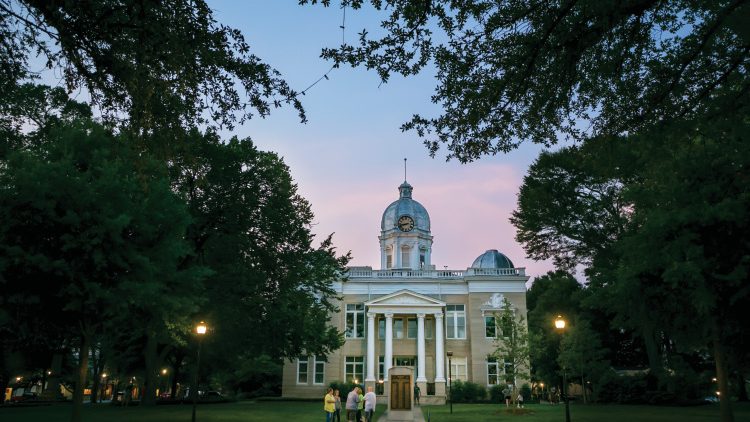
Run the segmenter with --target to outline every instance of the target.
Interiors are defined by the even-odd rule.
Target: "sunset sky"
[[[344,67],[331,71],[329,78],[312,87],[302,99],[310,122],[301,124],[292,108],[276,109],[268,119],[254,119],[232,133],[242,137],[251,137],[260,148],[278,152],[289,166],[302,194],[310,201],[316,216],[314,231],[321,236],[334,232],[334,241],[341,252],[352,250],[352,265],[380,266],[378,239],[381,215],[387,205],[398,198],[397,186],[403,181],[403,158],[408,158],[408,182],[414,186],[414,198],[425,206],[431,217],[434,240],[432,262],[439,268],[464,269],[486,249],[497,249],[506,254],[517,267],[525,266],[532,278],[553,268],[551,263],[528,260],[519,244],[514,240],[515,230],[507,219],[516,205],[518,189],[527,168],[541,150],[540,146],[528,144],[509,154],[487,157],[475,163],[462,165],[454,161],[446,162],[444,150],[433,160],[415,133],[402,133],[398,127],[413,114],[435,115],[440,108],[429,101],[434,88],[433,71],[407,79],[396,76],[382,86],[375,72]],[[341,45],[342,10],[338,7],[298,6],[296,0],[238,2],[224,0],[210,2],[218,21],[241,30],[255,54],[277,69],[295,90],[301,91],[323,75],[332,65],[319,57],[322,47]],[[345,40],[354,42],[362,28],[377,34],[380,15],[371,10],[359,11],[346,10]]]

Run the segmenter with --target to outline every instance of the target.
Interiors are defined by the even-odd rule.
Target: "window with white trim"
[[[380,355],[378,359],[378,377],[379,381],[384,379],[385,369],[384,360],[384,356]]]
[[[500,367],[498,363],[496,358],[492,357],[487,357],[487,386],[497,385],[499,383]]]
[[[485,325],[485,338],[496,338],[497,330],[496,315],[484,315]]]
[[[453,357],[450,361],[451,368],[450,369],[450,375],[453,381],[457,380],[466,381],[468,380],[467,373],[467,357]]]
[[[297,364],[297,384],[308,384],[308,377],[309,357],[299,357]]]
[[[381,340],[385,338],[385,326],[386,322],[385,318],[381,318],[379,319],[378,320],[378,336]]]
[[[463,304],[458,305],[446,305],[447,339],[466,339],[465,318],[465,309]]]
[[[386,268],[389,269],[393,267],[393,257],[391,253],[389,252],[386,256]]]
[[[313,384],[324,384],[325,364],[325,356],[316,356],[314,363],[314,377]]]
[[[345,359],[345,381],[349,383],[358,382],[362,381],[364,378],[364,356],[346,356]]]
[[[398,339],[403,339],[404,337],[404,322],[402,318],[395,319],[394,317],[393,322],[393,338]]]
[[[365,318],[364,311],[364,303],[359,303],[355,304],[346,304],[346,338],[364,338],[364,322]]]
[[[407,321],[407,338],[412,339],[416,339],[418,335],[417,318],[408,318]]]
[[[410,262],[410,249],[407,247],[403,247],[401,250],[401,267],[404,268],[409,268],[411,267]]]

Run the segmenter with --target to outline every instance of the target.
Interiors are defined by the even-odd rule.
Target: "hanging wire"
[[[306,95],[306,92],[323,80],[329,80],[329,74],[335,69],[336,65],[334,64],[320,77],[307,87],[301,91],[301,95]],[[343,11],[342,14],[342,22],[340,26],[342,34],[342,46],[346,45],[345,38],[346,9],[346,5],[345,2],[342,6]]]

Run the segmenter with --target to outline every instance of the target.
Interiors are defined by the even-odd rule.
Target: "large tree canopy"
[[[509,151],[525,140],[551,145],[562,135],[577,139],[604,134],[620,134],[636,131],[666,120],[714,115],[747,105],[750,58],[750,2],[739,0],[680,1],[631,0],[627,1],[575,0],[472,0],[459,2],[448,0],[342,0],[356,10],[366,3],[389,13],[374,36],[363,29],[358,44],[323,50],[323,56],[339,64],[359,65],[376,70],[384,82],[393,74],[410,75],[420,72],[432,61],[437,68],[437,86],[431,101],[442,106],[442,114],[436,117],[416,115],[401,128],[418,132],[433,156],[444,143],[450,157],[466,163],[487,154]],[[330,4],[330,0],[299,0],[303,3]]]
[[[46,61],[48,67],[61,70],[70,91],[84,86],[104,114],[113,119],[123,119],[134,129],[147,132],[202,123],[231,126],[256,114],[265,116],[274,108],[290,102],[299,112],[301,120],[306,120],[296,93],[280,77],[279,73],[252,53],[249,45],[239,31],[216,22],[210,9],[204,1],[172,0],[166,1],[140,0],[72,1],[19,0],[0,0],[0,86],[5,91],[13,82],[29,76],[29,60],[38,54]]]

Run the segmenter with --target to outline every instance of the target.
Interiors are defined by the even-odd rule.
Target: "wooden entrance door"
[[[391,394],[390,398],[391,402],[391,409],[396,410],[411,410],[411,384],[409,375],[393,375],[390,380],[391,384]]]

